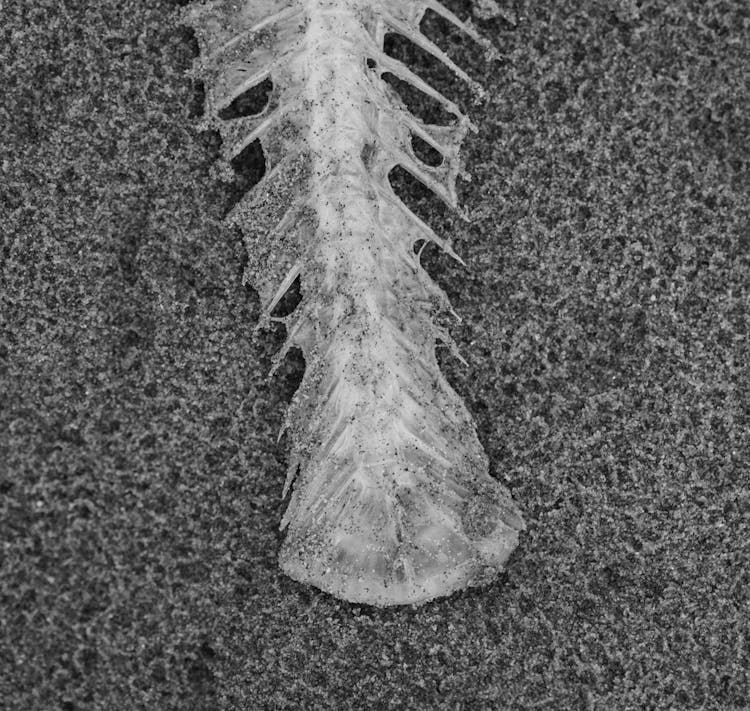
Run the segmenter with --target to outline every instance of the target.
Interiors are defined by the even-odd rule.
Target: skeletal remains
[[[456,347],[437,317],[453,312],[447,298],[422,267],[413,245],[432,241],[460,261],[449,245],[403,204],[389,184],[388,173],[398,164],[457,209],[456,178],[460,171],[459,147],[471,123],[457,106],[382,49],[386,33],[399,33],[437,58],[468,83],[474,82],[419,30],[425,12],[431,9],[481,43],[476,31],[435,0],[216,0],[188,7],[184,18],[195,30],[201,52],[193,70],[206,84],[205,127],[220,130],[224,160],[231,159],[259,139],[268,165],[264,178],[231,211],[226,220],[242,229],[249,256],[246,278],[261,295],[262,325],[281,320],[287,328],[287,340],[276,360],[276,366],[292,346],[302,349],[306,363],[304,378],[287,411],[284,426],[291,448],[284,494],[293,489],[281,526],[288,530],[278,558],[285,574],[347,600],[381,606],[420,603],[494,578],[515,548],[524,523],[506,488],[488,475],[488,462],[468,411],[440,371],[435,354],[436,342]],[[412,114],[382,76],[388,72],[439,102],[456,120],[450,125],[431,125]],[[219,115],[241,95],[269,78],[274,83],[269,102],[260,114],[224,120]],[[275,307],[298,278],[303,299],[288,317],[271,316]],[[443,155],[439,166],[425,165],[413,152],[412,136],[417,136]]]

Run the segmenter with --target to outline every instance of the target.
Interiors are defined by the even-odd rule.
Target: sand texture
[[[0,709],[11,711],[207,711],[304,710],[750,709],[750,338],[750,8],[745,0],[533,1],[475,3],[474,23],[502,53],[494,64],[457,31],[430,20],[427,30],[489,92],[482,102],[400,40],[390,46],[469,111],[479,131],[469,135],[462,153],[473,182],[458,181],[469,223],[442,207],[420,186],[396,176],[400,191],[466,261],[466,268],[429,246],[424,260],[464,321],[448,324],[468,367],[441,349],[444,372],[474,417],[495,478],[510,488],[528,524],[504,574],[493,582],[420,607],[381,610],[344,603],[284,576],[277,562],[287,444],[275,440],[304,363],[292,352],[270,383],[265,378],[284,336],[281,328],[253,335],[259,297],[241,281],[247,257],[239,236],[221,220],[260,170],[251,154],[230,174],[215,169],[217,134],[197,129],[202,96],[187,74],[197,47],[189,32],[174,25],[177,4],[166,0],[5,0],[0,6],[0,144]],[[463,18],[471,16],[471,2],[446,3]]]

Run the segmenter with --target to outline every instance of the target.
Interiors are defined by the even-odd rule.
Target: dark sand
[[[471,225],[439,208],[412,184],[404,188],[468,263],[466,269],[429,248],[426,262],[465,320],[451,329],[470,369],[446,356],[445,371],[475,417],[495,475],[510,486],[529,523],[508,570],[495,583],[414,609],[380,610],[346,604],[282,576],[276,564],[286,448],[275,442],[285,406],[300,379],[301,358],[290,358],[271,384],[264,379],[283,333],[252,334],[259,302],[242,280],[244,247],[219,221],[255,169],[228,185],[215,178],[216,139],[195,128],[200,98],[187,75],[194,47],[188,32],[174,27],[170,0],[4,0],[0,14],[2,176],[0,342],[0,709],[11,711],[253,711],[257,709],[750,709],[750,419],[748,314],[750,273],[750,9],[746,0],[515,1],[516,27],[499,18],[476,22],[505,55],[490,65],[469,41],[432,23],[441,41],[490,92],[486,102],[471,107],[465,90],[443,83],[470,110],[480,131],[468,139],[464,155],[474,181],[459,186]],[[465,18],[469,2],[449,4]],[[416,58],[418,70],[443,82]]]

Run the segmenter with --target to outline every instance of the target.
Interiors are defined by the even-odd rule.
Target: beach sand
[[[515,16],[474,20],[503,56],[489,64],[470,40],[432,20],[426,28],[489,93],[477,104],[459,84],[444,85],[478,124],[462,153],[473,180],[459,184],[468,224],[401,176],[398,188],[465,259],[466,268],[429,246],[424,261],[464,320],[450,327],[468,367],[440,351],[444,370],[473,413],[495,477],[511,488],[528,524],[504,574],[493,582],[420,607],[381,610],[346,603],[284,577],[277,565],[286,443],[276,441],[285,408],[301,377],[303,359],[292,353],[271,382],[265,378],[284,332],[252,333],[259,310],[257,295],[241,281],[246,254],[239,236],[221,225],[222,217],[259,171],[251,156],[227,183],[212,168],[218,148],[215,134],[199,132],[200,89],[187,75],[196,48],[189,32],[174,25],[176,5],[166,0],[4,0],[2,29],[0,326],[0,706],[9,711],[253,711],[257,709],[750,709],[750,409],[748,315],[750,297],[750,11],[745,1],[505,2]],[[396,41],[422,75],[442,83],[443,75]],[[448,3],[461,17],[469,17],[469,2]]]

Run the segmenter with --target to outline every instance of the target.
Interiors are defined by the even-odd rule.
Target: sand
[[[253,333],[259,299],[241,280],[246,257],[240,238],[220,220],[259,170],[250,159],[228,183],[212,168],[218,149],[215,134],[198,131],[201,93],[187,74],[196,45],[174,22],[175,4],[164,0],[4,0],[2,23],[0,334],[0,706],[8,711],[338,709],[745,709],[750,697],[750,434],[748,307],[750,300],[750,11],[744,1],[503,2],[506,16],[474,20],[503,56],[491,64],[461,35],[431,21],[427,29],[489,92],[480,103],[398,42],[391,45],[470,110],[479,131],[468,138],[463,156],[474,180],[459,185],[470,223],[438,206],[419,186],[399,179],[400,188],[466,261],[466,268],[428,247],[425,262],[464,320],[450,327],[468,367],[444,353],[444,370],[474,416],[495,477],[510,487],[529,525],[505,573],[491,584],[416,608],[376,609],[348,604],[286,578],[277,567],[286,443],[275,439],[304,363],[292,353],[272,382],[265,379],[283,332]],[[470,16],[469,2],[448,3],[462,17]]]

